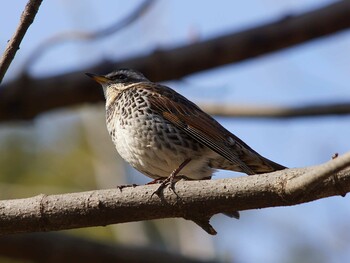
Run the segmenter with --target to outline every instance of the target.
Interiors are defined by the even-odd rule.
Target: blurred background
[[[152,1],[133,21],[114,33],[91,40],[62,36],[63,41],[53,38],[65,32],[96,32],[130,16],[144,1],[128,1],[56,0],[43,2],[33,24],[28,31],[0,89],[0,95],[5,86],[16,82],[24,73],[32,79],[47,78],[78,71],[84,79],[84,70],[99,63],[111,62],[150,54],[155,51],[183,46],[251,28],[330,5],[335,2],[327,0],[312,0],[184,1]],[[191,222],[180,219],[167,219],[64,231],[59,234],[128,247],[156,249],[200,261],[237,262],[347,262],[350,258],[350,211],[348,196],[327,198],[299,206],[243,211],[239,221],[218,214],[211,220],[218,236],[210,236]],[[100,98],[94,103],[82,103],[43,112],[28,120],[13,119],[0,122],[0,199],[29,197],[39,194],[56,194],[108,188],[127,183],[145,184],[150,180],[135,171],[120,159],[106,131],[104,105]],[[258,57],[197,72],[163,82],[200,105],[229,105],[247,107],[299,107],[317,104],[350,103],[350,90],[348,86],[350,78],[350,35],[348,29],[333,34]],[[324,116],[289,118],[215,117],[218,121],[264,156],[289,167],[302,167],[320,164],[329,160],[334,153],[342,154],[349,150],[350,119],[348,115],[328,115]],[[5,1],[0,11],[0,46],[2,53],[15,30],[27,0]],[[214,179],[240,176],[233,172],[219,171]],[[7,259],[12,255],[1,252],[1,262],[18,262]],[[42,100],[32,103],[46,104],[44,87]],[[91,87],[99,89],[98,85],[90,83]]]

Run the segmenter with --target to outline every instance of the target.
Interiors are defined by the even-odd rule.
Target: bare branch
[[[49,110],[81,103],[102,101],[103,97],[99,86],[86,78],[81,72],[109,72],[119,67],[137,68],[153,81],[160,81],[179,78],[195,72],[243,60],[291,46],[348,28],[350,24],[348,17],[350,10],[350,1],[340,1],[323,8],[297,16],[290,16],[281,20],[251,29],[205,41],[165,51],[157,51],[150,55],[128,59],[111,63],[102,63],[91,68],[87,68],[71,73],[48,78],[36,79],[24,76],[5,85],[0,91],[0,121],[20,119],[31,119],[40,113]]]
[[[285,187],[285,190],[288,195],[300,195],[317,187],[320,183],[331,175],[336,173],[341,170],[349,166],[350,166],[350,152],[349,152],[339,157],[337,157],[321,166],[314,169],[306,173],[301,177],[294,178],[288,181]],[[345,193],[341,195],[345,195]]]
[[[165,262],[176,263],[214,263],[214,261],[204,261],[188,258],[177,254],[159,250],[151,247],[137,247],[117,245],[113,245],[77,237],[54,233],[30,233],[32,234],[10,235],[0,237],[0,255],[8,257],[12,259],[18,259],[33,262],[82,262],[86,263],[93,262],[105,262],[132,263],[136,262],[155,263],[161,263]]]
[[[198,105],[206,112],[212,115],[227,117],[255,118],[287,118],[310,117],[324,116],[335,115],[346,115],[350,114],[350,102],[344,102],[342,103],[334,103],[314,104],[294,107],[278,106],[268,106],[238,105],[211,103],[199,103]]]
[[[0,62],[0,84],[4,76],[11,63],[14,58],[17,51],[20,47],[20,44],[26,33],[29,27],[33,22],[36,14],[41,4],[42,0],[29,0],[22,14],[20,19],[20,23],[16,31],[13,36],[9,42],[3,55]]]
[[[213,234],[215,233],[207,220],[213,215],[219,213],[230,213],[243,210],[269,207],[294,205],[336,195],[342,195],[350,191],[350,169],[335,173],[342,167],[348,166],[350,153],[346,153],[343,157],[339,157],[326,164],[311,168],[288,169],[272,173],[252,176],[218,180],[192,181],[181,181],[176,184],[176,193],[167,187],[161,197],[151,195],[159,185],[149,185],[125,188],[122,191],[118,189],[103,190],[59,195],[41,195],[31,198],[0,201],[0,234],[40,231],[49,231],[120,223],[163,218],[180,217],[196,222],[204,229]],[[315,181],[309,180],[312,171],[318,171]],[[330,174],[329,166],[333,169]],[[307,190],[305,186],[312,186]]]
[[[252,58],[299,44],[325,36],[346,29],[350,28],[350,19],[347,18],[350,11],[350,2],[346,1],[339,1],[318,9],[299,15],[288,15],[276,21],[258,26],[254,28],[230,34],[220,37],[169,50],[157,50],[151,56],[147,56],[143,58],[136,58],[133,60],[117,61],[114,65],[138,69],[155,81],[159,81],[179,78],[192,73]],[[103,65],[99,68],[103,71],[107,68]]]
[[[64,32],[54,36],[48,39],[38,46],[32,53],[26,61],[23,66],[23,70],[21,71],[26,71],[36,63],[46,51],[56,45],[61,44],[66,41],[71,41],[75,40],[86,41],[98,40],[116,33],[121,30],[124,29],[131,24],[139,19],[155,2],[155,0],[144,0],[140,5],[127,16],[121,20],[119,19],[111,25],[110,25],[105,28],[97,30],[92,32],[74,31],[68,32]]]

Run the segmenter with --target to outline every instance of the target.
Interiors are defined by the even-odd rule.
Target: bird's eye
[[[117,74],[117,78],[121,80],[123,80],[127,78],[127,76],[123,74],[119,74],[118,76]]]

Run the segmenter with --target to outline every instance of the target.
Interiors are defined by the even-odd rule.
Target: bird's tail
[[[250,148],[240,148],[240,151],[235,150],[239,155],[239,162],[234,163],[228,160],[221,156],[215,159],[210,161],[209,165],[213,168],[219,169],[230,170],[241,172],[243,172],[249,175],[259,174],[272,172],[288,168],[284,166],[270,160],[262,156]]]
[[[256,167],[252,167],[255,173],[260,174],[260,173],[264,173],[276,171],[285,169],[288,168],[284,166],[268,159],[260,155],[259,156],[261,160],[265,165],[261,165]]]

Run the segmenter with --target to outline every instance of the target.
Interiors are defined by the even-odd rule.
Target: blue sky
[[[240,63],[226,66],[188,76],[182,81],[170,81],[165,83],[196,102],[215,101],[236,104],[269,105],[304,105],[310,103],[319,103],[349,101],[350,35],[347,30],[328,37]],[[115,59],[148,52],[158,48],[165,48],[189,43],[193,39],[206,39],[237,30],[247,28],[291,14],[295,14],[331,2],[323,0],[292,0],[278,1],[274,0],[224,1],[169,1],[159,0],[147,14],[131,26],[108,38],[90,43],[80,42],[70,42],[48,51],[30,69],[31,75],[42,76],[73,70],[109,58]],[[241,221],[233,221],[229,218],[215,217],[213,224],[220,234],[213,238],[220,253],[231,254],[241,262],[288,262],[288,255],[300,253],[298,245],[305,243],[305,247],[311,246],[317,256],[326,262],[345,262],[350,256],[350,236],[348,219],[350,215],[349,198],[336,197],[288,208],[274,208],[243,212]],[[350,117],[323,117],[285,120],[230,119],[218,118],[221,123],[263,155],[290,167],[300,167],[318,164],[329,160],[332,154],[349,151]],[[5,79],[13,78],[21,70],[21,66],[38,44],[59,32],[75,30],[97,30],[128,14],[141,1],[81,1],[44,1],[35,21],[29,30]],[[1,51],[17,25],[20,14],[27,1],[6,1],[6,8],[0,9],[0,31]],[[234,176],[232,172],[218,172],[217,178]]]

